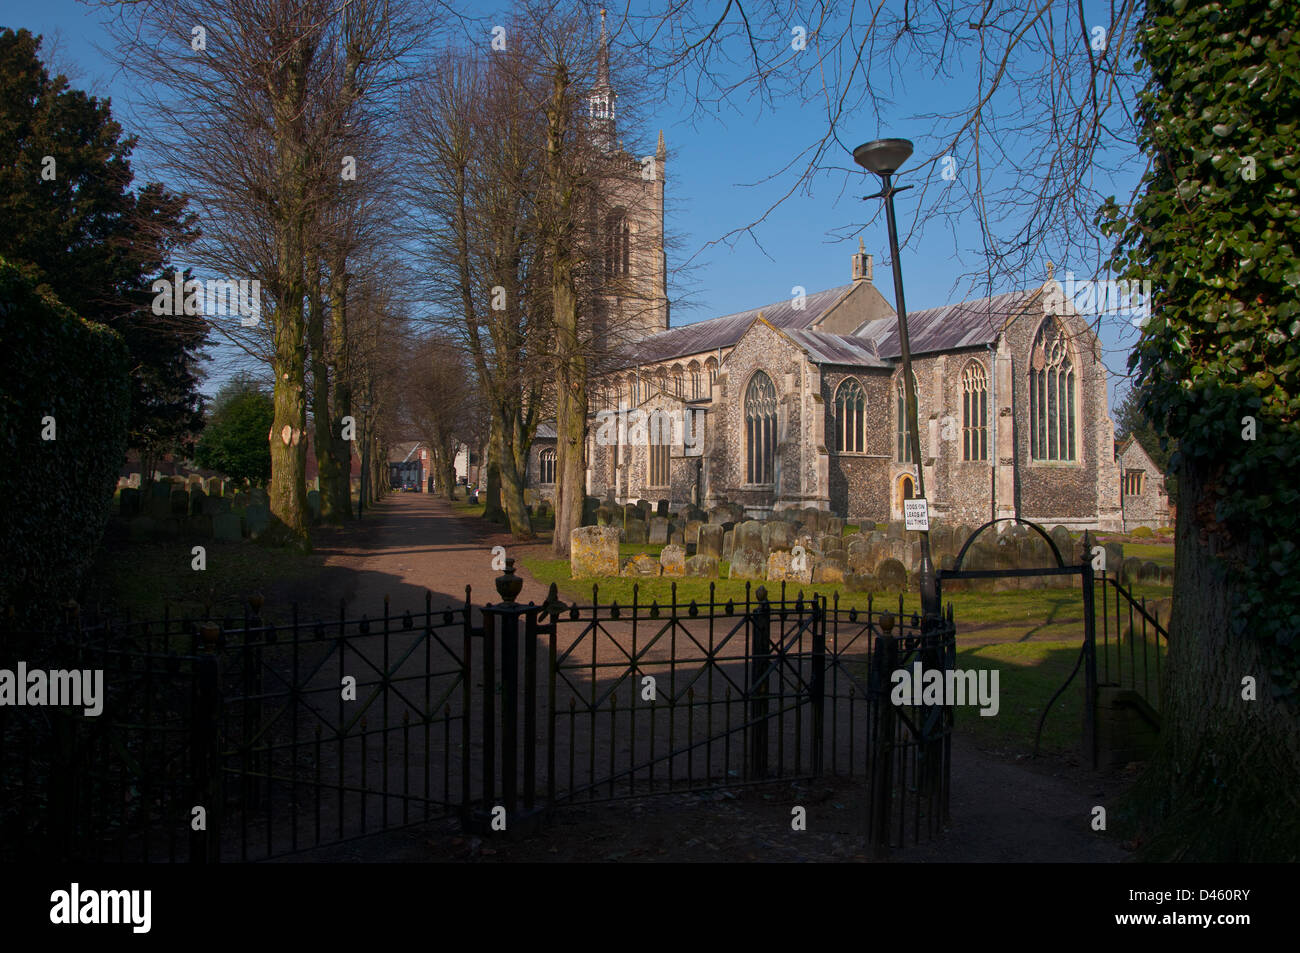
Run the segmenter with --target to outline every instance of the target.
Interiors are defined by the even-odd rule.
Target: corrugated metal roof
[[[891,366],[880,359],[875,343],[872,339],[804,329],[789,329],[785,333],[808,353],[809,357],[816,363],[874,367],[887,367]]]
[[[912,354],[928,353],[992,343],[1007,321],[1024,310],[1042,288],[1037,286],[1033,288],[911,313],[907,317]],[[882,358],[898,358],[901,354],[896,316],[869,321],[854,332],[853,336],[873,339]]]
[[[783,330],[807,328],[829,310],[853,285],[846,285],[806,296],[801,309],[796,309],[792,300],[788,299],[729,315],[721,316],[672,329],[629,344],[609,366],[610,371],[639,365],[658,363],[703,352],[734,346],[761,312],[766,321]]]

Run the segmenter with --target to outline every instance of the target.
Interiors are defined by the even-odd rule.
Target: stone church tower
[[[589,118],[593,127],[593,141],[608,162],[595,226],[600,257],[596,324],[602,338],[613,348],[669,329],[669,318],[666,282],[667,273],[664,234],[664,200],[666,149],[662,130],[654,154],[639,159],[626,152],[617,138],[617,93],[611,81],[605,15],[603,9],[596,81],[588,96]]]

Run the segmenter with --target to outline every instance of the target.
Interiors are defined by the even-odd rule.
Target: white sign
[[[928,502],[924,499],[904,500],[905,530],[929,531],[928,510]]]

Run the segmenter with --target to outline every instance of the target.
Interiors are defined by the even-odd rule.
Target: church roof
[[[1011,319],[1024,311],[1042,291],[1040,286],[1028,289],[910,313],[908,317],[909,340],[913,354],[929,353],[993,343],[999,333]],[[868,322],[854,331],[854,336],[872,339],[881,357],[888,359],[901,356],[896,315]]]
[[[634,342],[623,348],[620,357],[611,363],[610,370],[661,362],[735,345],[761,312],[767,322],[782,330],[806,329],[813,324],[851,289],[851,284],[807,295],[801,308],[796,308],[791,298],[771,304],[674,328]],[[821,335],[830,338],[839,338],[839,335]]]
[[[661,362],[734,346],[759,316],[785,333],[819,363],[889,368],[891,361],[901,356],[896,316],[890,315],[863,324],[849,336],[814,330],[812,326],[853,288],[851,284],[807,295],[798,309],[791,299],[674,328],[628,344],[608,366],[608,371]],[[1027,289],[910,313],[907,320],[913,355],[992,344],[1009,321],[1027,309],[1042,292],[1040,285]]]
[[[807,329],[788,329],[785,333],[808,354],[815,363],[876,367],[891,367],[888,363],[881,360],[874,341],[870,339]]]

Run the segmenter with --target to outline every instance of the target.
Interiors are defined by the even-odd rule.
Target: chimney
[[[873,278],[873,256],[866,254],[862,238],[859,238],[859,251],[852,256],[852,279],[855,284],[861,281],[871,282]]]

